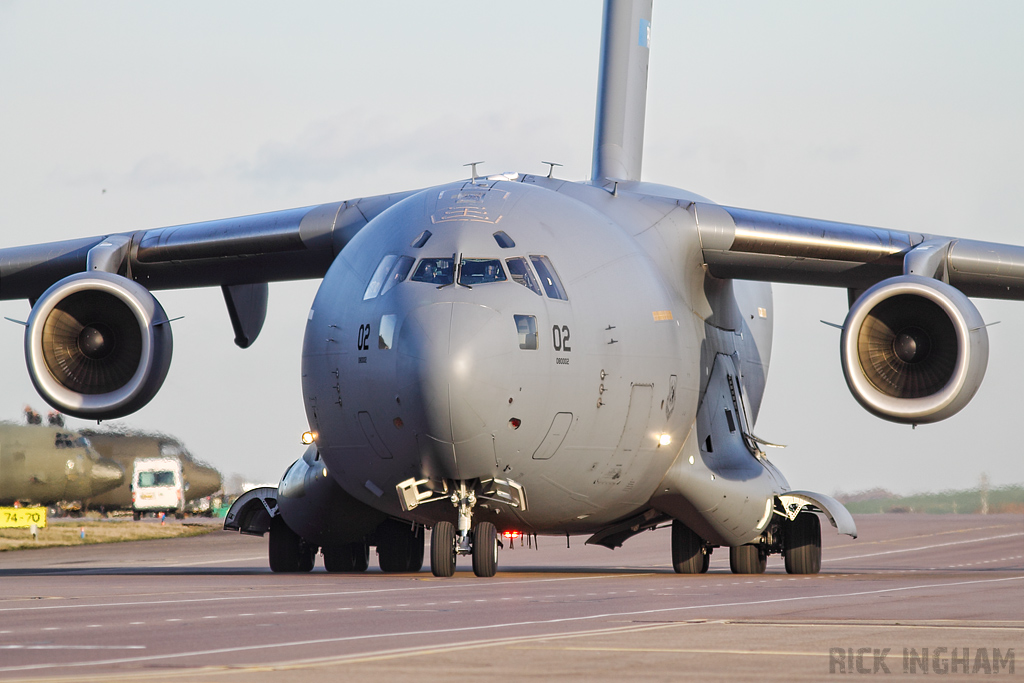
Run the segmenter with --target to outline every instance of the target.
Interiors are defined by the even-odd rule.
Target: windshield
[[[539,255],[531,255],[530,259],[536,269],[546,293],[548,297],[554,299],[567,300],[567,296],[557,275],[550,261],[547,256]]]
[[[463,259],[460,265],[459,284],[469,286],[490,283],[507,281],[500,259]]]
[[[524,257],[516,257],[506,259],[506,263],[513,282],[522,285],[526,287],[538,295],[542,295],[541,289],[526,260]]]
[[[164,486],[175,486],[174,471],[145,471],[138,474],[138,484],[140,488],[144,488]]]
[[[421,260],[414,274],[411,279],[418,282],[424,282],[439,285],[448,285],[452,284],[454,280],[453,271],[453,258],[429,258]]]

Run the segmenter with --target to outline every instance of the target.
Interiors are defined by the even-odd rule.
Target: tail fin
[[[652,0],[605,0],[592,171],[592,180],[597,183],[605,179],[626,180],[639,180],[641,175],[650,43]]]

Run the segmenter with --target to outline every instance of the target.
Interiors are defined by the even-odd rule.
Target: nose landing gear
[[[435,524],[432,532],[431,547],[431,569],[434,576],[441,577],[451,577],[454,573],[458,555],[472,555],[474,575],[481,577],[491,577],[497,572],[498,538],[495,526],[489,522],[481,522],[472,527],[472,510],[477,501],[476,495],[462,482],[449,499],[458,511],[457,529],[451,522],[443,521]]]

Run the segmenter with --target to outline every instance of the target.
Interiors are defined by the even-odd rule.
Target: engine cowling
[[[135,282],[114,274],[97,271],[71,275],[50,287],[37,301],[30,315],[26,331],[25,348],[29,374],[38,392],[51,405],[66,414],[85,419],[112,419],[132,413],[147,404],[160,389],[169,369],[172,352],[172,333],[163,308],[148,290]]]
[[[914,275],[903,275],[884,280],[867,290],[850,309],[843,328],[841,343],[842,366],[847,383],[852,393],[865,409],[879,417],[898,423],[915,424],[937,422],[955,414],[970,402],[983,381],[988,359],[988,337],[981,315],[968,297],[953,287],[938,280]]]

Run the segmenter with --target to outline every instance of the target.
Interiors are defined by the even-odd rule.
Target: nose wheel
[[[438,522],[433,528],[431,542],[431,571],[435,577],[449,577],[454,575],[458,555],[471,555],[474,574],[479,577],[492,577],[496,574],[499,542],[495,526],[489,522],[480,522],[473,528],[472,523],[472,510],[476,502],[476,495],[462,483],[451,497],[451,501],[458,511],[458,527],[447,521]]]

